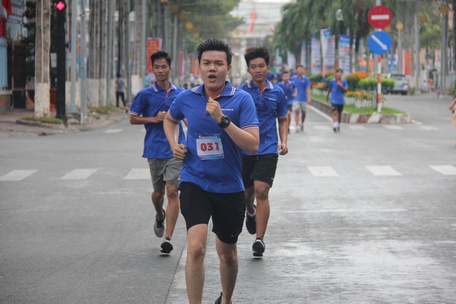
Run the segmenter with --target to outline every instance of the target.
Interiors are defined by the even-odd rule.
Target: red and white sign
[[[381,5],[377,6],[375,6],[369,11],[368,16],[368,21],[371,26],[377,29],[382,29],[386,27],[391,23],[392,19],[392,13],[391,11],[388,7]]]

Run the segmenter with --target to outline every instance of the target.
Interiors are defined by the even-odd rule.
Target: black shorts
[[[277,166],[278,158],[278,154],[267,154],[263,155],[243,155],[243,174],[242,172],[244,187],[249,188],[253,186],[254,180],[258,180],[266,183],[272,186]]]
[[[332,111],[337,111],[339,113],[343,112],[344,106],[343,104],[331,104],[331,107]]]
[[[226,193],[215,193],[206,191],[193,183],[183,182],[179,185],[180,191],[180,200],[181,212],[186,222],[187,230],[195,225],[202,224],[208,224],[212,215],[213,228],[212,230],[222,242],[229,244],[236,244],[239,235],[242,231],[245,214],[245,203],[244,192]]]

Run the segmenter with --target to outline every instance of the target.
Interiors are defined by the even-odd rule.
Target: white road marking
[[[332,131],[332,127],[330,126],[317,125],[313,127],[317,130],[328,131]]]
[[[314,177],[315,176],[321,177],[334,176],[338,176],[337,172],[331,167],[329,166],[309,166],[308,169]]]
[[[109,129],[107,130],[106,130],[102,133],[118,133],[122,131],[122,129]]]
[[[434,170],[442,174],[443,175],[449,176],[452,175],[456,175],[456,167],[452,165],[430,165],[429,167]]]
[[[405,128],[395,125],[384,125],[383,127],[387,129],[394,130],[402,130]]]
[[[150,179],[150,170],[148,169],[137,168],[135,169],[131,169],[129,173],[124,177],[124,179],[129,180],[135,180]]]
[[[366,166],[366,167],[373,175],[378,176],[398,176],[403,175],[390,166]]]
[[[432,126],[420,125],[422,126],[419,126],[420,129],[427,130],[427,131],[432,130],[439,130],[439,128]]]
[[[38,170],[14,170],[2,176],[0,176],[0,181],[18,181],[22,180],[36,172]]]
[[[74,169],[65,175],[60,179],[65,180],[83,180],[88,178],[99,169]]]

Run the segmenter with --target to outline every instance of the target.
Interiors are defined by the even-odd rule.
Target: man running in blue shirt
[[[273,183],[279,154],[284,155],[288,153],[287,142],[288,131],[287,112],[287,103],[284,92],[281,88],[273,84],[266,78],[270,68],[269,64],[270,54],[266,47],[249,47],[244,56],[247,64],[248,72],[251,76],[252,80],[242,85],[240,89],[244,90],[252,96],[257,110],[260,127],[260,146],[256,155],[243,155],[243,177],[245,189],[245,196],[247,213],[246,226],[250,234],[256,234],[256,239],[252,245],[253,255],[257,257],[262,257],[265,250],[264,238],[270,213],[270,209],[268,193]],[[280,143],[279,145],[276,124],[278,120]],[[257,203],[256,209],[254,203],[255,198]]]
[[[229,304],[235,287],[238,270],[237,243],[238,237],[242,230],[245,212],[244,189],[242,178],[242,150],[252,154],[257,151],[259,143],[258,121],[253,100],[249,94],[235,88],[225,80],[231,67],[232,54],[229,45],[219,39],[209,39],[198,46],[197,51],[198,59],[203,85],[185,91],[177,97],[166,116],[164,126],[166,135],[176,159],[183,159],[183,168],[181,173],[180,188],[181,212],[185,218],[188,236],[187,255],[185,270],[188,300],[190,304],[201,303],[203,294],[204,278],[204,259],[207,247],[208,223],[212,217],[213,231],[216,235],[216,248],[219,258],[222,293],[215,303]],[[184,118],[188,121],[187,139],[185,144],[178,144],[174,135],[177,129],[177,123]]]
[[[284,70],[281,75],[282,80],[278,83],[276,84],[283,89],[287,102],[288,114],[287,112],[288,126],[288,135],[290,132],[291,117],[293,101],[294,99],[297,95],[297,90],[295,84],[291,81],[290,80],[290,75],[288,71]]]
[[[161,252],[168,255],[173,249],[171,240],[179,213],[178,184],[179,177],[182,165],[182,161],[174,159],[171,149],[163,129],[163,121],[166,113],[176,97],[183,89],[172,84],[168,81],[171,70],[171,59],[167,52],[159,51],[151,55],[152,68],[157,80],[150,86],[140,91],[133,100],[130,110],[130,124],[143,124],[146,130],[144,144],[143,157],[148,159],[153,188],[151,197],[156,213],[154,231],[157,237],[163,237],[165,228],[164,222],[166,217],[166,230],[165,237],[161,246]],[[179,142],[184,142],[185,136],[181,126],[179,129]],[[164,201],[165,187],[168,201],[166,211],[163,209]]]
[[[296,132],[303,132],[304,128],[304,123],[306,116],[306,112],[308,103],[311,102],[311,86],[310,81],[308,77],[304,75],[304,66],[299,64],[296,68],[296,75],[292,76],[291,81],[296,85],[298,94],[297,95],[293,102],[293,108],[295,115]],[[299,118],[301,113],[301,119]]]
[[[336,134],[336,132],[340,132],[340,128],[341,118],[344,106],[344,95],[348,88],[348,84],[346,80],[341,78],[343,73],[343,69],[337,69],[336,72],[335,77],[329,81],[328,88],[327,100],[329,100],[329,96],[331,93],[331,105],[333,125],[333,130]]]

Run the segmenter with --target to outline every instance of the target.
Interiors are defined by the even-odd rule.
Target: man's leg
[[[257,229],[256,233],[256,237],[262,239],[264,238],[267,226],[270,213],[270,207],[268,195],[271,186],[267,183],[258,180],[254,180],[254,187],[257,204],[256,213],[257,211],[256,221],[256,225]]]
[[[254,191],[254,187],[252,186],[253,187],[246,188],[244,192],[245,197],[246,209],[249,214],[253,214],[255,213],[254,202],[255,198]]]
[[[300,111],[302,111],[298,108],[294,111],[295,113],[295,119],[296,131],[299,132],[299,128],[300,116]]]
[[[337,132],[337,126],[338,128],[337,122],[338,116],[338,112],[335,106],[333,105],[331,105],[332,115],[333,127],[333,131],[336,132]]]
[[[164,219],[165,216],[163,212],[164,197],[165,191],[164,189],[162,190],[154,190],[152,193],[151,198],[157,215],[157,219],[160,220]]]
[[[173,234],[179,213],[179,206],[178,187],[174,185],[167,183],[166,186],[166,191],[167,195],[168,203],[166,211],[166,230],[165,237],[167,237],[171,238]]]
[[[222,290],[222,304],[231,303],[231,299],[235,288],[238,270],[238,263],[237,248],[236,244],[230,244],[224,243],[216,236],[216,248],[220,261],[220,270]]]
[[[185,268],[187,292],[189,304],[201,304],[204,284],[204,260],[207,244],[208,224],[198,224],[188,229],[187,258]]]

